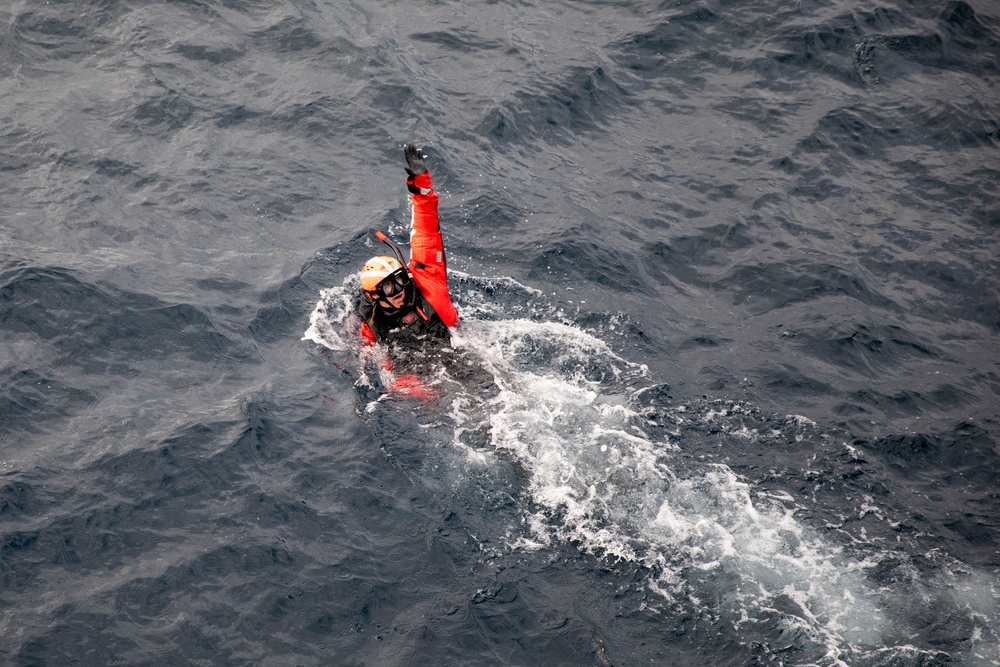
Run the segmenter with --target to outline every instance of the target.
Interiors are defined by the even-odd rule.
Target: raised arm
[[[430,173],[426,167],[421,150],[412,144],[406,144],[403,152],[407,163],[407,187],[411,194],[412,209],[409,270],[413,274],[421,294],[435,309],[446,326],[451,327],[458,323],[458,316],[450,298],[447,282],[446,261],[438,216],[438,195],[433,191]]]

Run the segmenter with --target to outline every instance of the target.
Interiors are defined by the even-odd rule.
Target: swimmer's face
[[[390,304],[394,309],[399,309],[404,305],[406,297],[405,290],[399,292],[391,297],[383,297],[383,300]]]
[[[374,291],[371,293],[373,297],[395,309],[401,308],[406,302],[407,289],[411,284],[411,279],[409,274],[405,268],[400,268],[384,278],[376,287]]]

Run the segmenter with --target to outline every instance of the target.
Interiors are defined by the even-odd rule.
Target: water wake
[[[486,299],[468,298],[464,323],[454,337],[454,347],[484,370],[494,385],[489,393],[453,380],[447,410],[428,405],[452,432],[451,443],[477,467],[505,459],[518,466],[525,499],[520,510],[525,531],[507,538],[510,549],[560,549],[569,546],[610,562],[637,567],[643,572],[650,602],[664,613],[693,613],[709,624],[729,628],[743,642],[792,664],[853,665],[931,665],[948,656],[908,645],[898,616],[927,585],[908,595],[878,586],[869,576],[884,554],[851,552],[796,516],[798,499],[786,492],[762,492],[728,466],[688,450],[688,436],[717,441],[722,430],[746,438],[794,439],[801,428],[815,428],[804,419],[764,419],[764,428],[747,429],[738,407],[720,402],[686,406],[672,404],[664,388],[651,382],[645,367],[618,357],[605,342],[549,311],[503,320]],[[339,332],[349,321],[345,286],[325,292],[305,336],[334,351],[348,348]],[[976,627],[970,634],[985,661],[996,657],[996,639],[987,628],[998,619],[995,592],[972,603],[940,600]],[[463,275],[463,287],[481,295],[486,287]],[[952,582],[953,597],[968,596],[967,587]],[[517,289],[511,284],[487,286],[492,292]],[[996,581],[981,575],[995,589]]]

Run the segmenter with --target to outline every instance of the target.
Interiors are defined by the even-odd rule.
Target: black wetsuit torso
[[[497,388],[493,375],[484,369],[483,365],[469,356],[467,350],[455,349],[451,346],[451,332],[431,305],[417,293],[400,310],[388,310],[360,295],[356,296],[355,305],[356,314],[366,323],[378,342],[386,346],[395,374],[413,373],[422,377],[429,372],[431,376],[437,376],[442,369],[452,381],[460,384],[469,390],[476,388],[475,393],[485,396],[495,395]]]
[[[368,326],[378,342],[402,344],[406,346],[429,338],[446,342],[450,341],[450,332],[432,306],[416,293],[409,304],[397,310],[390,310],[375,304],[363,296],[358,296],[355,303],[356,311],[359,316]]]

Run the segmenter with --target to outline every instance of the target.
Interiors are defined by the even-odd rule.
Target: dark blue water
[[[0,665],[835,665],[901,667],[1000,664],[1000,8],[986,0],[851,2],[427,2],[13,0],[0,10]],[[377,251],[374,228],[404,240],[408,218],[401,143],[423,145],[438,193],[461,328],[445,357],[411,359],[435,394],[426,400],[391,391],[376,350],[359,350],[348,307],[361,263]]]

